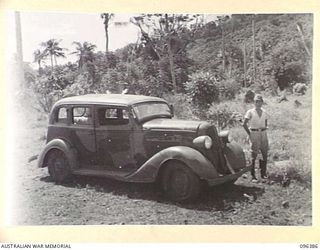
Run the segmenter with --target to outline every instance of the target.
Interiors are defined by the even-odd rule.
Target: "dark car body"
[[[244,153],[241,147],[235,142],[227,142],[227,133],[219,135],[215,127],[207,122],[203,121],[189,121],[173,119],[173,111],[167,102],[161,98],[135,95],[99,94],[88,95],[65,98],[55,103],[50,114],[46,145],[39,157],[39,167],[49,166],[49,172],[55,181],[60,182],[67,180],[71,175],[103,176],[123,181],[134,182],[155,182],[159,181],[166,191],[171,193],[170,199],[182,201],[193,198],[199,194],[200,188],[192,188],[203,182],[209,185],[216,185],[228,182],[235,182],[239,176],[250,169],[246,165]],[[169,189],[175,189],[176,194],[172,195],[173,191]],[[185,192],[186,195],[178,195]],[[167,185],[172,182],[171,186]]]

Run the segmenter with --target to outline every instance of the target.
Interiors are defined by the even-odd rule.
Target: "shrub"
[[[199,119],[198,117],[194,115],[194,109],[190,103],[187,96],[183,94],[178,94],[174,95],[170,94],[166,94],[162,97],[166,100],[171,104],[173,105],[174,109],[174,114],[176,118],[182,119],[195,120]]]
[[[167,83],[163,81],[159,78],[152,76],[147,76],[146,79],[140,80],[130,85],[130,93],[152,96],[162,97],[164,94],[168,92],[167,89]]]
[[[228,78],[230,79],[226,79],[222,80],[219,84],[220,92],[220,99],[230,100],[235,98],[235,97],[239,92],[241,88],[241,83],[237,82],[235,79],[231,78]]]
[[[243,121],[243,115],[246,109],[246,105],[241,106],[237,103],[233,102],[226,102],[218,104],[213,104],[210,108],[207,114],[207,120],[211,121],[211,122],[216,124],[218,128],[222,130],[223,129],[227,127],[232,127],[241,125]]]
[[[219,100],[219,89],[217,85],[216,80],[213,74],[206,72],[208,73],[202,72],[198,72],[200,73],[195,73],[190,76],[190,80],[187,82],[185,84],[186,93],[194,105],[201,109],[208,109],[210,106],[212,102],[218,102]]]
[[[56,79],[52,76],[42,76],[38,78],[33,82],[31,82],[31,88],[34,92],[35,97],[41,110],[47,113],[49,112],[53,104],[63,96],[63,92],[61,86],[58,84]]]
[[[78,75],[78,76],[73,84],[64,89],[64,96],[78,95],[82,95],[90,93],[94,93],[94,89],[92,86],[92,78],[88,75],[90,74],[86,72]]]

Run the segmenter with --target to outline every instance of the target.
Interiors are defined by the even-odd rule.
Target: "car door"
[[[70,138],[78,153],[79,160],[81,168],[84,165],[92,165],[96,164],[96,160],[95,155],[96,151],[95,136],[93,110],[93,105],[76,105],[71,107],[71,111]]]
[[[103,166],[107,169],[114,170],[122,170],[129,171],[136,168],[135,164],[133,160],[132,145],[132,141],[133,137],[132,132],[132,122],[129,116],[129,112],[126,107],[112,106],[102,106],[96,105],[96,115],[97,119],[96,132],[97,156],[97,160],[98,164]]]

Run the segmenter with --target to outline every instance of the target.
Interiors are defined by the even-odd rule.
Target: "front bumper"
[[[250,171],[251,167],[250,165],[249,165],[234,174],[225,175],[223,176],[219,176],[213,179],[206,179],[207,182],[209,186],[214,186],[228,182],[237,180],[240,176],[249,171]]]

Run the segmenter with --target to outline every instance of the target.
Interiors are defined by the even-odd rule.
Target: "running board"
[[[119,180],[123,181],[128,179],[126,177],[132,173],[132,172],[123,171],[105,170],[84,169],[83,169],[77,169],[72,171],[72,173],[75,175],[89,176],[104,177]]]

